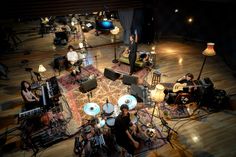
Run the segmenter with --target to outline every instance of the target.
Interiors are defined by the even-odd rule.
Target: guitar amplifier
[[[200,80],[201,86],[202,84],[204,88],[213,89],[214,87],[214,85],[210,78],[206,77],[208,78],[206,78]]]

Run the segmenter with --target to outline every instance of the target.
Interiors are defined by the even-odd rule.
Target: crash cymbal
[[[131,110],[135,108],[137,104],[137,100],[134,96],[130,95],[126,94],[128,95],[124,95],[119,98],[118,103],[119,107],[124,104],[128,105],[130,111]]]
[[[85,104],[83,109],[86,114],[91,116],[95,116],[100,112],[100,108],[98,104],[94,103],[89,103]]]

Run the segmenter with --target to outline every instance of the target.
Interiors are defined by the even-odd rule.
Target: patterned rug
[[[159,148],[167,143],[164,139],[167,136],[162,132],[161,131],[161,127],[159,121],[156,120],[156,118],[154,118],[152,124],[154,126],[153,129],[154,129],[156,133],[154,138],[150,138],[150,140],[148,140],[148,142],[141,141],[140,146],[140,148],[135,151],[135,155],[138,156],[143,156],[141,155],[149,150],[155,149]],[[147,110],[144,108],[139,110],[138,109],[138,114],[137,114],[139,118],[138,123],[139,126],[141,126],[141,133],[142,131],[145,135],[145,126],[149,124],[151,124],[151,110]]]
[[[79,88],[79,83],[76,82],[76,80],[80,80],[84,78],[87,78],[92,75],[96,76],[98,78],[102,77],[104,75],[99,71],[92,65],[87,65],[89,66],[83,67],[81,69],[81,73],[79,74],[75,77],[69,74],[69,71],[68,74],[63,75],[58,78],[58,81],[63,89],[63,91],[68,91],[73,90]]]
[[[162,114],[172,119],[181,118],[185,118],[190,116],[189,112],[188,111],[186,106],[181,107],[177,105],[173,104],[168,105],[167,103],[163,103],[160,105],[160,109],[162,113]]]
[[[91,119],[91,116],[85,114],[83,110],[84,105],[90,101],[91,102],[97,103],[100,107],[101,111],[103,106],[107,99],[108,99],[109,102],[115,106],[117,106],[118,99],[122,96],[129,93],[129,86],[122,83],[122,80],[119,80],[113,81],[103,76],[101,72],[100,72],[95,68],[91,66],[90,66],[88,71],[99,75],[96,76],[100,79],[97,79],[97,88],[93,89],[90,94],[80,92],[77,83],[70,85],[65,84],[70,82],[69,78],[72,76],[63,76],[58,79],[60,86],[63,86],[64,91],[64,95],[68,103],[72,113],[73,119],[73,123],[77,123],[78,124],[74,126],[80,126],[86,123],[88,119]],[[158,148],[165,144],[166,142],[162,140],[158,139],[154,139],[148,146],[146,143],[141,143],[141,145],[140,149],[138,149],[136,153],[139,154],[148,150]],[[140,122],[144,123],[148,123],[150,120],[150,116],[148,116],[148,114],[143,113],[139,120]],[[159,128],[156,128],[157,132],[157,137],[162,137],[162,133],[160,132]],[[143,105],[139,102],[137,106],[141,106]]]
[[[120,66],[117,64],[115,64],[111,69],[118,73],[119,73],[123,75],[126,74],[124,75],[129,75],[130,67],[130,66],[125,64],[121,64]],[[145,78],[148,74],[150,72],[145,68],[141,68],[143,69],[136,69],[137,71],[131,76],[135,76],[139,78],[138,80],[138,84],[143,84],[143,82]]]

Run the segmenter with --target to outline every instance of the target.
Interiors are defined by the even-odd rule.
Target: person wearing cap
[[[120,106],[121,113],[116,117],[115,122],[115,135],[117,144],[126,150],[129,154],[133,155],[134,154],[134,150],[139,147],[139,141],[138,143],[135,139],[137,138],[130,132],[130,127],[133,125],[131,121],[130,116],[128,105],[124,104]]]

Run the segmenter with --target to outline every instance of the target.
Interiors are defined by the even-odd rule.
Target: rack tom
[[[113,105],[110,103],[105,103],[103,106],[104,115],[107,116],[111,116],[113,114],[114,110],[114,105]]]

